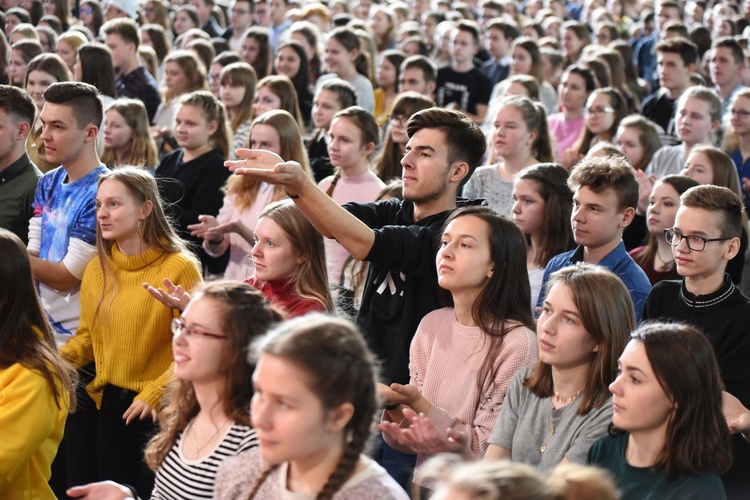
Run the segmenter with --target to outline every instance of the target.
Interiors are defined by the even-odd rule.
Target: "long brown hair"
[[[132,131],[128,154],[125,164],[147,168],[152,168],[158,165],[158,153],[155,141],[149,131],[149,123],[147,111],[142,101],[134,99],[121,98],[114,101],[105,112],[114,111],[120,114]],[[117,159],[116,152],[112,149],[105,146],[102,156],[102,163],[109,166],[114,165]]]
[[[236,133],[239,127],[244,123],[252,118],[252,103],[254,102],[257,79],[255,71],[251,65],[243,62],[237,62],[224,66],[220,74],[220,80],[221,86],[239,86],[244,87],[245,91],[243,98],[236,110],[230,124],[232,131]]]
[[[264,87],[268,87],[270,91],[280,99],[280,105],[279,109],[287,111],[295,118],[301,131],[304,131],[304,122],[300,111],[297,92],[291,80],[286,75],[270,75],[261,79],[257,84],[256,91]]]
[[[577,413],[583,417],[593,409],[601,407],[610,397],[609,386],[615,379],[617,371],[617,361],[627,342],[631,331],[635,328],[636,323],[633,303],[630,294],[621,280],[609,270],[603,267],[586,263],[580,263],[576,265],[564,268],[552,274],[547,284],[546,293],[554,286],[559,285],[568,287],[585,330],[598,343],[599,349],[593,353]],[[523,386],[540,398],[551,397],[554,393],[551,366],[538,360],[532,372],[523,382]]]
[[[206,69],[201,61],[195,53],[189,50],[177,50],[169,54],[164,60],[165,65],[171,62],[177,64],[183,72],[187,81],[187,87],[184,94],[173,94],[165,87],[163,90],[163,96],[165,101],[170,101],[175,98],[191,92],[207,89]]]
[[[268,303],[261,292],[245,283],[229,281],[214,281],[201,286],[191,300],[207,297],[221,305],[221,331],[226,337],[223,361],[225,382],[221,396],[224,413],[235,422],[247,426],[251,425],[249,411],[250,401],[253,394],[252,385],[253,366],[247,363],[246,356],[250,344],[283,318],[283,314]],[[145,451],[145,461],[154,472],[158,469],[189,423],[201,411],[191,381],[176,380],[167,387],[164,407],[160,413],[160,431],[149,443]]]
[[[610,135],[609,140],[615,137],[620,123],[627,115],[627,108],[625,99],[619,91],[611,87],[602,88],[594,90],[589,96],[587,101],[592,99],[597,94],[604,94],[608,96],[612,107],[614,110],[614,117],[612,126],[608,131]],[[590,149],[595,138],[595,134],[593,134],[588,126],[584,126],[583,130],[573,147],[581,155],[585,155]]]

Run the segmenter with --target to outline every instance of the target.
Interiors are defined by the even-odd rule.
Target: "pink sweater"
[[[508,386],[516,371],[537,360],[536,336],[533,331],[521,325],[506,334],[497,361],[499,368],[493,382],[486,384],[481,394],[477,387],[477,375],[483,363],[487,347],[485,335],[479,327],[465,327],[456,322],[454,308],[443,308],[430,313],[423,318],[412,341],[410,349],[410,381],[433,406],[426,416],[444,433],[449,427],[465,432],[470,436],[471,450],[480,459],[486,451],[488,439],[499,413]],[[411,423],[406,418],[400,423],[401,427],[408,427]],[[420,455],[417,460],[418,465],[428,457]],[[388,412],[383,412],[383,420],[387,420]],[[392,442],[384,435],[385,440],[392,446]]]

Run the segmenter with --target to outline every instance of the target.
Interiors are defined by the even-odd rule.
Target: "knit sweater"
[[[301,297],[294,292],[293,284],[288,281],[269,282],[260,280],[254,277],[243,280],[263,293],[266,299],[274,305],[283,309],[287,312],[289,318],[292,318],[314,312],[325,312],[324,306],[318,301]]]
[[[133,256],[122,255],[115,242],[109,260],[114,276],[114,280],[108,276],[105,297],[100,306],[104,279],[100,259],[95,259],[87,266],[82,282],[80,326],[76,334],[61,349],[61,354],[77,368],[96,361],[96,376],[86,389],[99,407],[104,386],[111,385],[138,392],[136,399],[143,401],[154,407],[158,407],[164,385],[171,379],[172,347],[171,320],[178,315],[176,310],[167,308],[152,297],[141,285],[145,282],[158,288],[165,277],[189,291],[202,279],[195,261],[179,253],[166,253],[158,247],[152,247],[140,254]]]

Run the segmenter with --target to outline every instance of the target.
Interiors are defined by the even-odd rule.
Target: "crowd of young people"
[[[6,258],[1,266],[0,348],[0,442],[0,497],[143,498],[407,498],[412,487],[416,498],[473,498],[514,485],[536,498],[745,498],[750,491],[750,357],[748,248],[750,192],[750,71],[747,64],[750,10],[734,1],[610,0],[356,2],[99,0],[71,4],[66,0],[1,1],[0,70],[0,245]],[[403,181],[398,196],[384,195],[395,178]]]

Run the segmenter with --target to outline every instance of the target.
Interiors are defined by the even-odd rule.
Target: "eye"
[[[639,385],[641,382],[639,379],[634,376],[630,376],[630,378],[631,382],[635,385]]]

